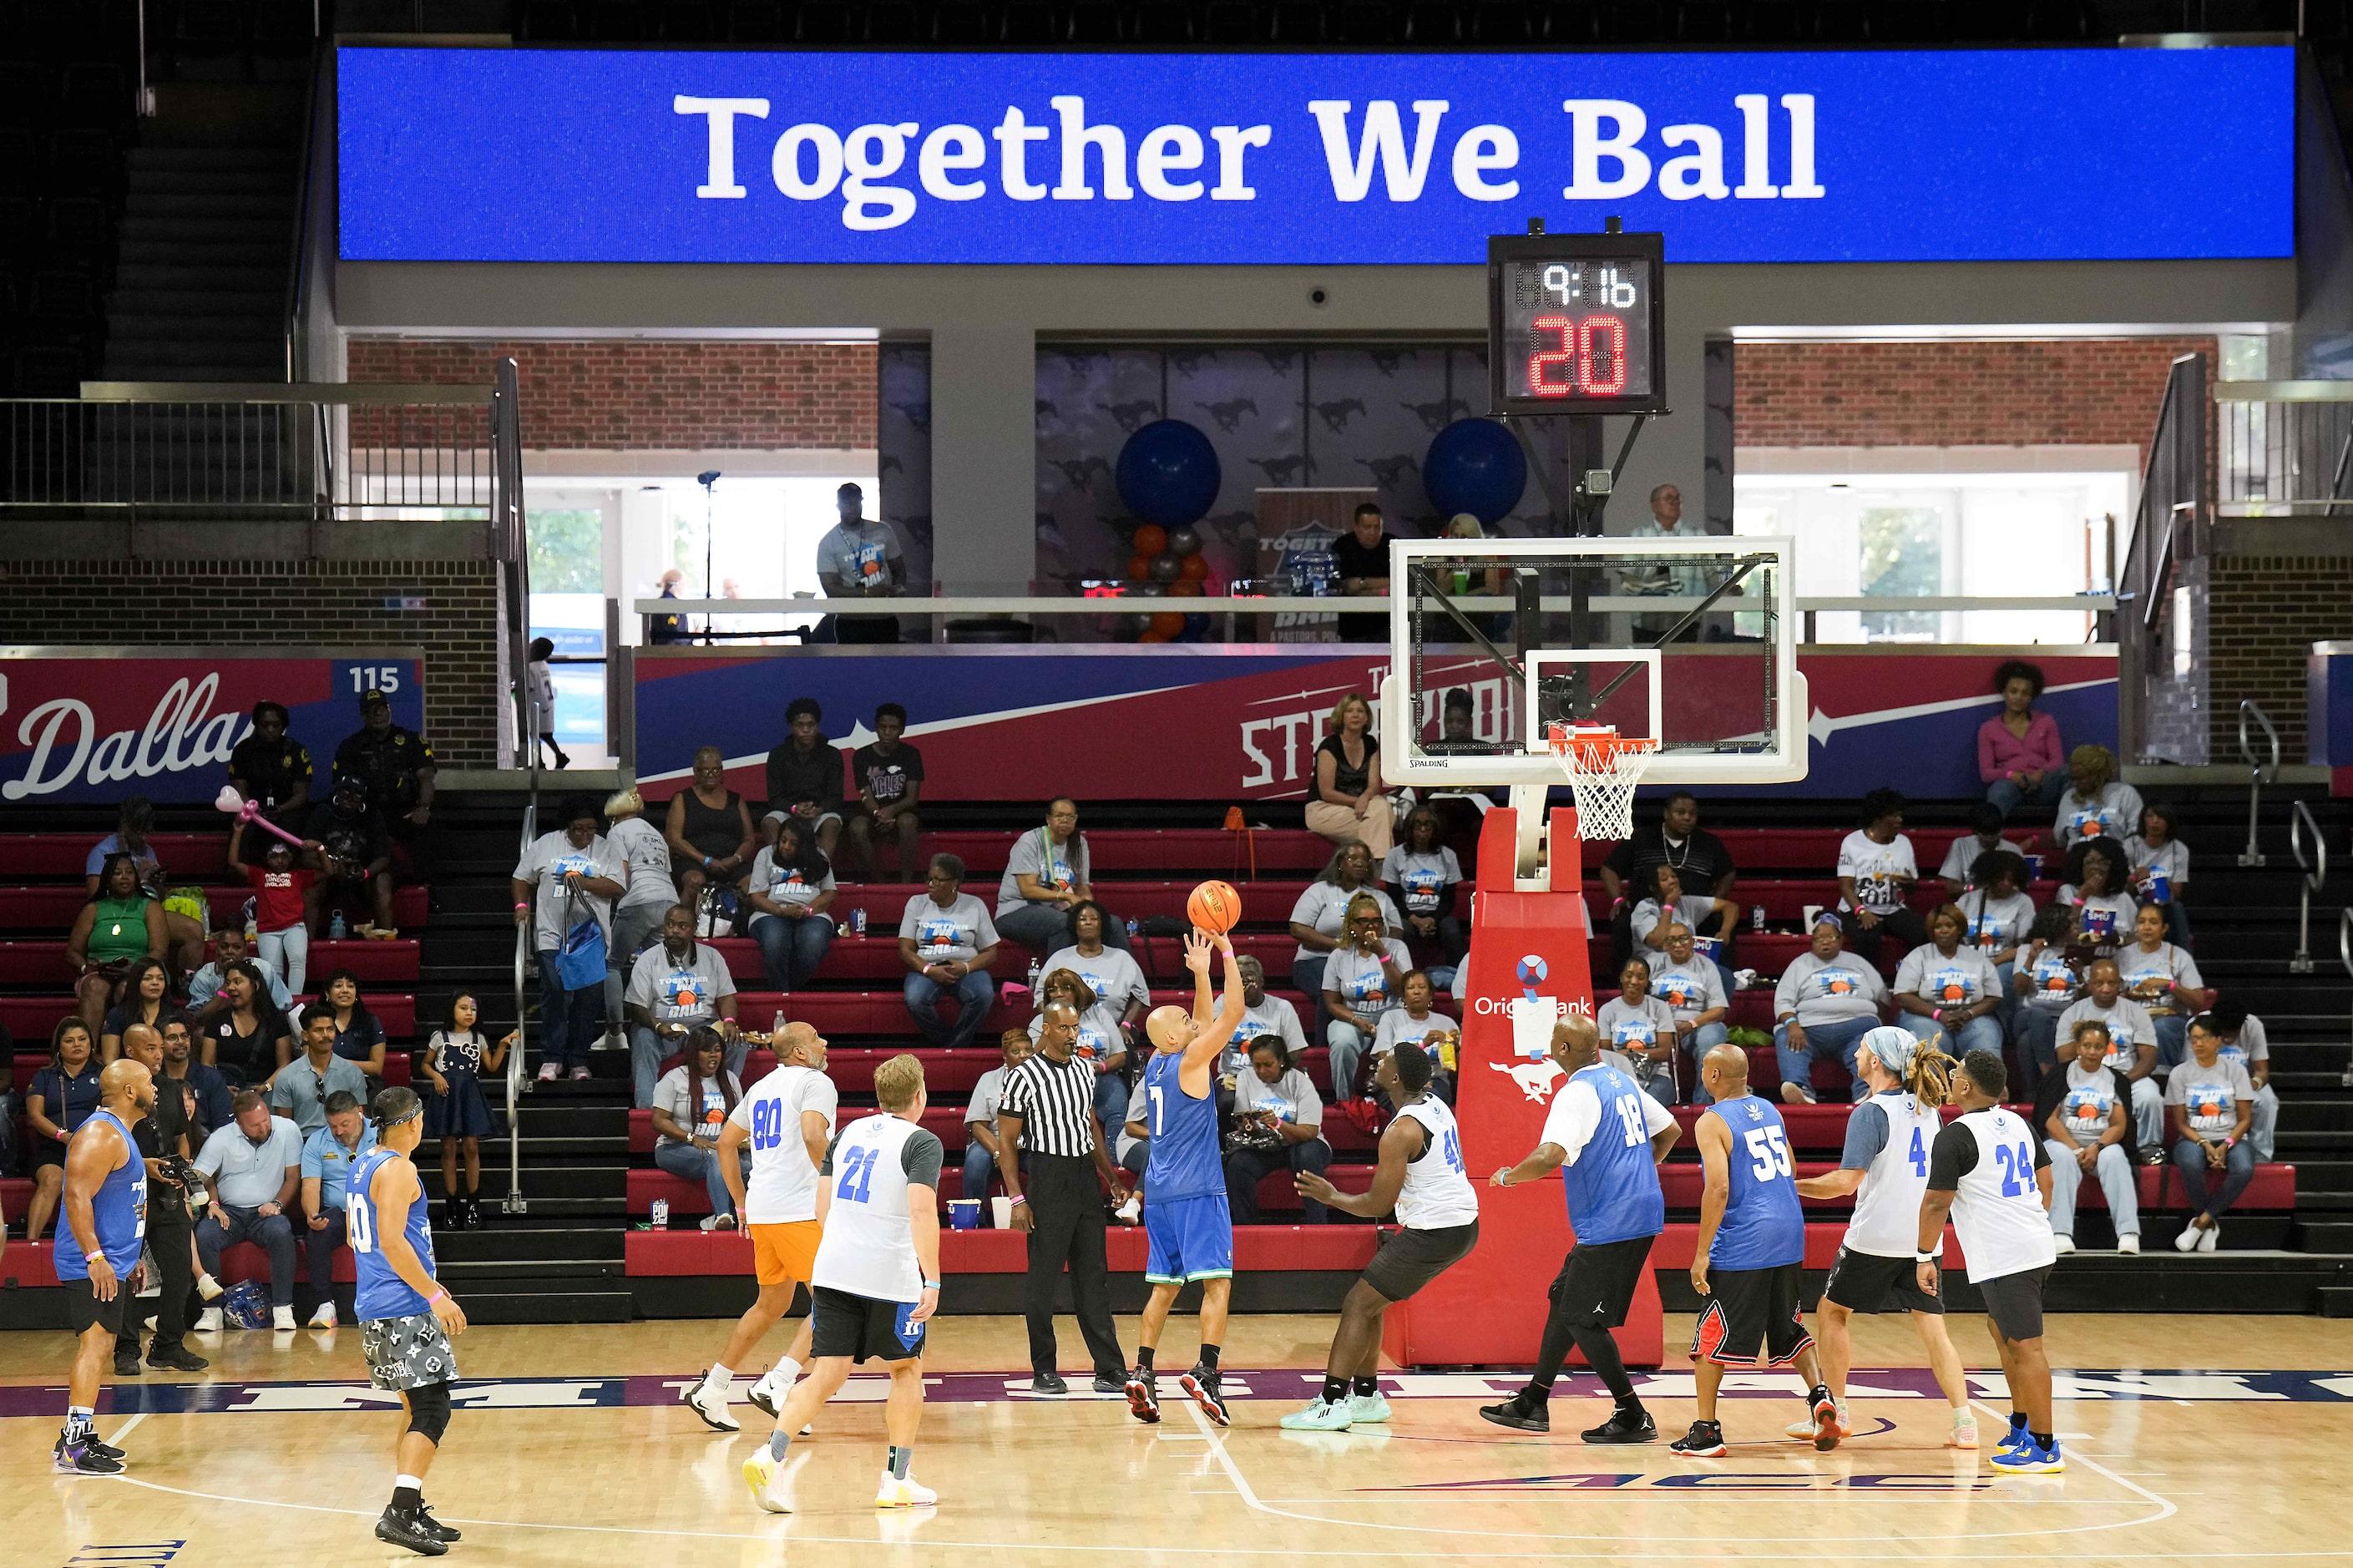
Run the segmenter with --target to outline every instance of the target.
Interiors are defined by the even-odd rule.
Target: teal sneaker
[[[1391,1409],[1384,1396],[1377,1392],[1368,1394],[1351,1394],[1347,1408],[1351,1422],[1357,1424],[1371,1424],[1387,1422],[1390,1418]]]
[[[1327,1403],[1319,1397],[1302,1410],[1282,1415],[1279,1424],[1283,1429],[1311,1431],[1336,1431],[1347,1429],[1354,1420],[1349,1403]]]

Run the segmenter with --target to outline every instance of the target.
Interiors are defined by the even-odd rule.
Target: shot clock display
[[[1666,407],[1658,352],[1663,335],[1662,236],[1654,234],[1497,237],[1489,241],[1491,412],[1508,414],[1662,413]]]

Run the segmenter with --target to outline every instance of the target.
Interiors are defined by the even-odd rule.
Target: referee
[[[1118,1394],[1125,1387],[1125,1358],[1118,1342],[1109,1302],[1103,1184],[1122,1205],[1129,1195],[1121,1173],[1113,1164],[1092,1106],[1095,1076],[1092,1064],[1074,1058],[1080,1017],[1068,1003],[1055,1002],[1044,1007],[1037,1052],[1006,1074],[997,1113],[997,1135],[1004,1150],[1027,1152],[1028,1194],[1023,1192],[1024,1162],[1009,1153],[999,1162],[1017,1228],[1029,1233],[1025,1303],[1035,1393],[1057,1395],[1068,1390],[1058,1372],[1054,1317],[1058,1279],[1068,1263],[1075,1314],[1093,1363],[1095,1392]]]

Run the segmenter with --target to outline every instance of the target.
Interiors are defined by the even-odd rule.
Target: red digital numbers
[[[1557,332],[1561,347],[1534,353],[1528,361],[1528,395],[1542,397],[1566,397],[1577,393],[1592,396],[1611,396],[1622,393],[1627,383],[1625,323],[1612,315],[1596,315],[1575,321],[1562,315],[1537,316],[1532,323],[1533,333]],[[1568,379],[1554,379],[1555,373],[1564,373]]]

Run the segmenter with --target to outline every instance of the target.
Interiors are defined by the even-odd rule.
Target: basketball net
[[[1660,744],[1655,738],[1620,738],[1614,727],[1553,724],[1548,728],[1548,747],[1566,776],[1577,807],[1578,837],[1584,840],[1621,840],[1630,837],[1632,803],[1636,788]]]

